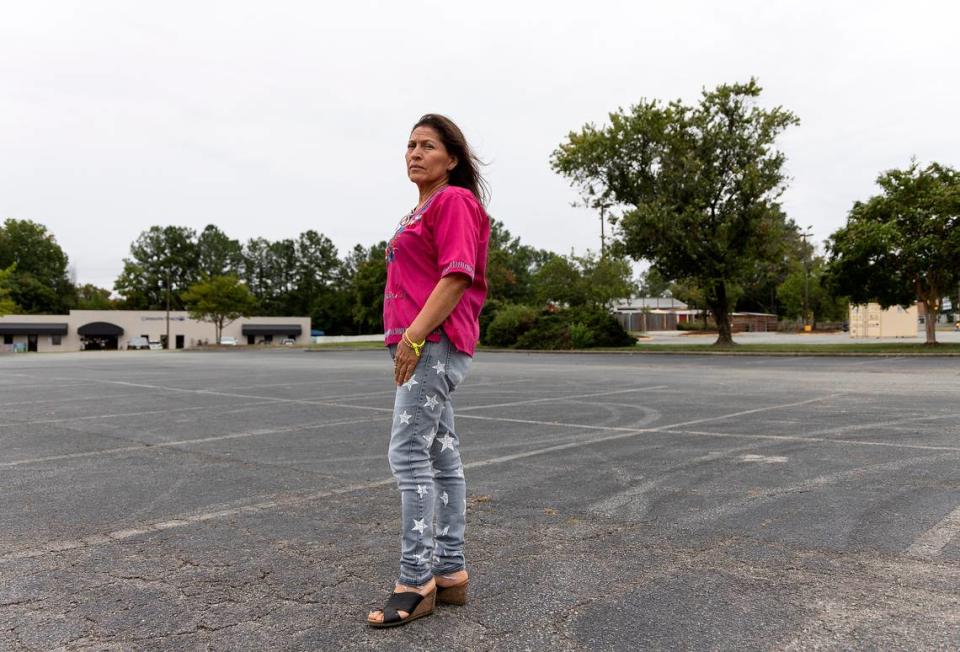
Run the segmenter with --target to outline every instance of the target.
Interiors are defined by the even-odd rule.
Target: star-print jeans
[[[422,586],[434,575],[448,574],[464,568],[464,539],[466,508],[466,487],[455,426],[451,395],[465,376],[471,362],[471,357],[455,349],[444,334],[439,342],[427,342],[411,379],[397,389],[389,450],[389,462],[401,493],[402,513],[400,584]],[[395,346],[391,346],[391,355],[395,354]]]

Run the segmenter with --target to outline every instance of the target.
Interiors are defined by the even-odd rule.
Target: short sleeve
[[[441,277],[456,273],[465,275],[473,282],[476,271],[478,243],[480,238],[480,226],[481,212],[476,201],[472,196],[458,192],[448,191],[436,207],[431,219],[435,245],[437,253],[437,263]]]

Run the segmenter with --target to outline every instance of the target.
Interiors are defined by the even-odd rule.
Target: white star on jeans
[[[442,537],[447,535],[449,531],[449,526],[445,526],[438,534],[438,536]]]
[[[421,485],[417,485],[417,491],[418,495],[422,498],[425,494],[429,493],[429,491],[425,486]]]
[[[402,384],[402,387],[406,389],[408,392],[411,391],[412,387],[417,384],[419,384],[415,379],[414,377],[411,377],[408,381]]]
[[[424,406],[429,408],[432,410],[436,408],[439,403],[438,399],[436,395],[429,395]]]
[[[441,501],[443,502],[444,506],[448,505],[449,501],[449,497],[447,492],[443,492],[440,497]]]
[[[437,430],[435,429],[427,433],[423,433],[421,436],[425,439],[428,449],[432,446],[434,440],[437,434]]]
[[[415,519],[413,527],[411,531],[416,531],[422,535],[427,526],[424,519]]]
[[[436,370],[437,375],[445,374],[445,365],[441,362],[438,360],[434,366],[432,368]]]
[[[419,563],[425,563],[430,560],[431,554],[429,551],[425,550],[420,554],[415,557]]]
[[[405,410],[402,414],[398,415],[399,420],[404,424],[409,424],[412,417],[412,415],[408,414]]]
[[[449,448],[449,449],[453,450],[453,444],[455,440],[451,437],[449,433],[447,433],[442,437],[438,439],[442,444],[441,453]]]
[[[463,467],[462,466],[457,469],[456,469],[454,473],[455,477],[462,478],[464,477]]]

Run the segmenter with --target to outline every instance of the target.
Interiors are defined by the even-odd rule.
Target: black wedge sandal
[[[435,587],[431,592],[424,596],[414,591],[392,593],[382,610],[383,618],[382,622],[372,622],[368,620],[368,625],[374,628],[383,628],[401,626],[409,622],[433,613],[435,605],[437,592]],[[404,611],[409,614],[405,617],[401,617],[398,611]]]

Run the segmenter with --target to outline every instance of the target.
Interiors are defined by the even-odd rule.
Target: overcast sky
[[[528,244],[565,253],[599,248],[599,219],[584,209],[570,207],[576,193],[549,168],[549,155],[570,131],[645,98],[697,100],[702,88],[757,77],[764,88],[761,105],[784,105],[802,119],[780,139],[792,182],[784,198],[787,214],[822,240],[842,224],[853,201],[870,195],[881,170],[908,165],[911,157],[960,167],[960,3],[942,2],[576,2],[244,2],[31,2],[0,4],[0,216],[33,220],[48,226],[77,268],[79,281],[111,288],[134,239],[150,225],[220,226],[230,237],[281,239],[314,228],[330,237],[343,254],[356,243],[369,245],[389,236],[400,216],[416,202],[415,187],[406,179],[402,157],[411,124],[424,112],[444,112],[459,123],[484,160],[493,195],[489,211]]]

